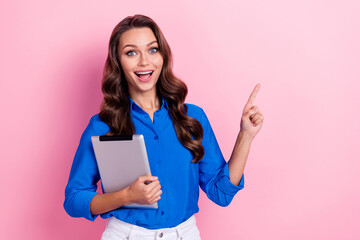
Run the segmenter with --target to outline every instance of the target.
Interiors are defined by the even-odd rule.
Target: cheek
[[[161,69],[163,65],[163,61],[162,57],[160,57],[157,59],[156,60],[155,64],[157,68]]]
[[[133,67],[134,64],[133,64],[131,60],[122,58],[120,58],[120,63],[123,70],[126,75],[128,73],[126,72],[132,71]]]

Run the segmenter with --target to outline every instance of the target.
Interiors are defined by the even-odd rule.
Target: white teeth
[[[145,72],[135,72],[135,73],[140,75],[144,74],[148,74],[154,72],[152,71],[149,71]]]

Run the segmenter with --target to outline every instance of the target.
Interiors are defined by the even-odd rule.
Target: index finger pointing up
[[[248,100],[247,104],[252,105],[253,105],[253,103],[258,92],[260,88],[260,84],[258,83],[255,87]]]

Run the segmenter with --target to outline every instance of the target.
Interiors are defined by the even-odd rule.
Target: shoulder
[[[187,115],[191,117],[195,118],[199,120],[200,117],[201,119],[204,113],[203,109],[200,107],[194,104],[186,103],[184,104],[188,107],[187,111]]]
[[[188,110],[187,115],[194,118],[199,121],[203,128],[204,132],[204,134],[208,134],[211,128],[211,125],[207,116],[202,108],[196,105],[186,103],[187,107],[188,105]]]
[[[89,135],[94,136],[98,136],[103,135],[109,132],[110,131],[110,127],[104,122],[99,118],[99,112],[91,117],[87,126],[84,133],[86,132]]]
[[[205,127],[210,124],[208,119],[206,115],[204,110],[200,107],[194,104],[185,103],[188,107],[187,115],[198,120],[201,124],[204,128]]]

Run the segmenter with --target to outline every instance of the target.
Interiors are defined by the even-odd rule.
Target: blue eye
[[[125,54],[129,56],[134,56],[135,54],[135,52],[133,51],[129,51]]]
[[[156,48],[151,48],[150,51],[151,53],[155,53],[159,50]]]

